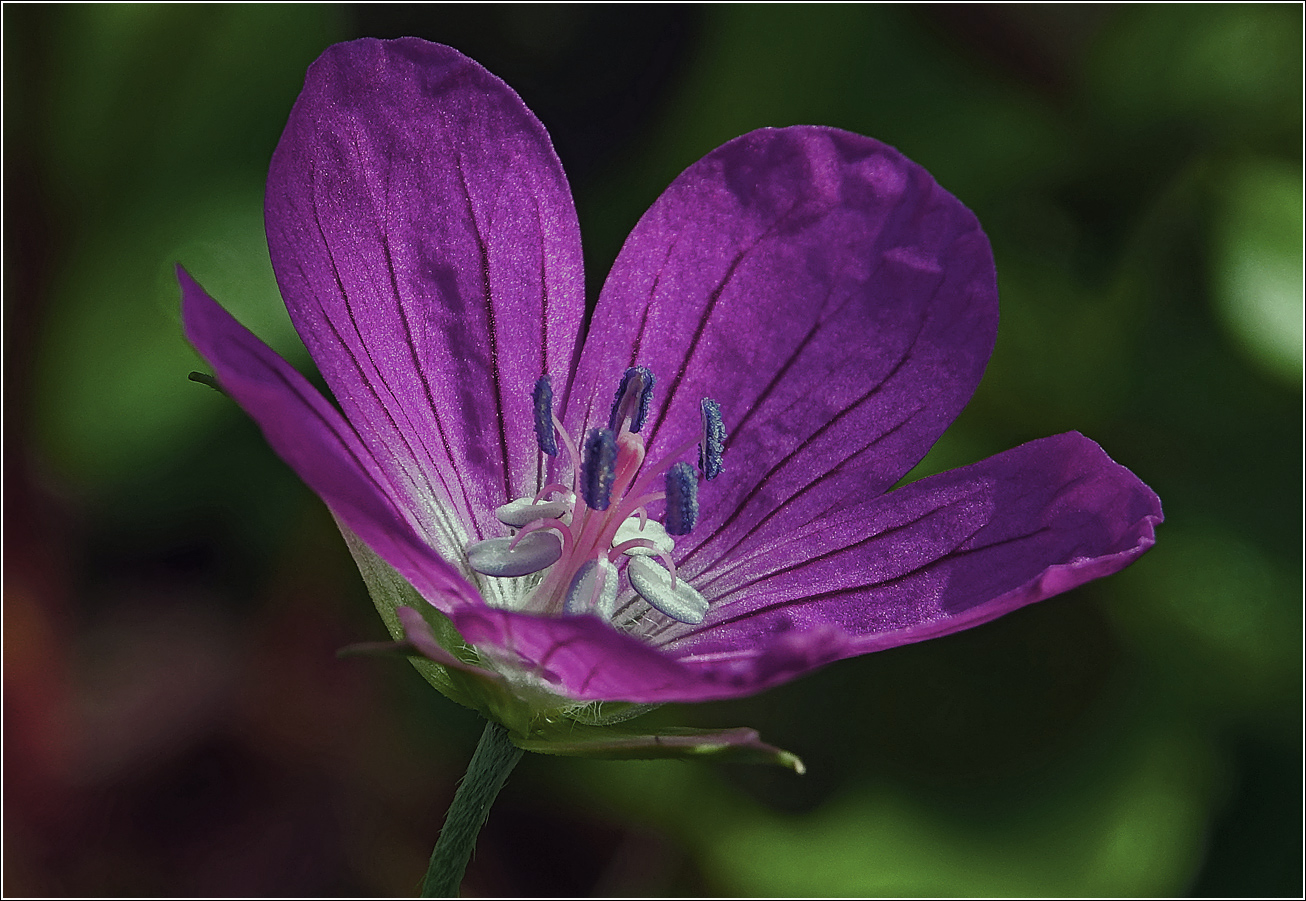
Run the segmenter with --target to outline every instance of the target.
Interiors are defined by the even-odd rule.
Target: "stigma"
[[[699,519],[698,482],[720,474],[726,434],[719,405],[706,397],[700,404],[701,429],[695,438],[650,464],[641,431],[651,408],[655,378],[646,367],[631,367],[621,376],[606,426],[590,429],[577,440],[567,434],[554,412],[550,376],[540,377],[532,394],[535,434],[540,453],[555,458],[565,449],[571,472],[570,482],[549,482],[536,496],[510,499],[496,510],[497,519],[513,534],[476,542],[466,548],[467,563],[476,573],[493,578],[526,577],[520,607],[525,611],[556,615],[594,614],[618,626],[631,625],[653,610],[676,622],[693,625],[703,621],[710,605],[696,589],[677,576],[673,555],[676,537],[689,534]],[[633,589],[636,599],[617,607],[623,581]],[[681,459],[697,447],[697,468]],[[649,507],[663,510],[661,520],[650,517]]]

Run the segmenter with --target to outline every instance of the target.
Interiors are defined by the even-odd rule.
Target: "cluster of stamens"
[[[678,575],[671,556],[676,536],[690,533],[698,517],[698,478],[712,479],[720,472],[725,434],[719,406],[708,398],[700,402],[702,425],[699,435],[645,468],[646,447],[640,432],[647,418],[655,380],[644,366],[626,370],[616,394],[607,428],[591,429],[579,444],[569,436],[554,412],[550,376],[541,376],[534,389],[535,432],[541,453],[557,457],[560,441],[570,458],[572,473],[570,486],[552,481],[534,496],[515,499],[495,510],[500,521],[517,530],[515,535],[476,542],[466,549],[469,567],[490,577],[540,576],[528,590],[521,609],[550,614],[595,614],[613,621],[619,592],[619,566],[624,561],[627,580],[638,596],[667,617],[686,624],[701,623],[709,607],[705,598]],[[647,506],[665,500],[662,522],[649,518]],[[677,459],[698,444],[698,469]]]

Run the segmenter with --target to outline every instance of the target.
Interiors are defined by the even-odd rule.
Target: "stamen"
[[[645,367],[640,366],[627,369],[617,390],[610,416],[609,429],[615,433],[619,432],[628,418],[630,432],[639,432],[645,423],[650,405],[655,378],[651,371]]]
[[[623,542],[616,542],[610,551],[606,554],[606,558],[615,563],[622,555],[639,556],[662,556],[651,540],[643,539],[631,539]]]
[[[627,566],[627,573],[632,586],[639,595],[653,607],[672,619],[685,624],[696,625],[703,621],[709,606],[705,598],[684,580],[675,580],[671,573],[647,557],[632,557]]]
[[[649,416],[655,376],[646,367],[634,366],[624,372],[610,412],[608,428],[593,428],[578,444],[555,413],[550,375],[539,376],[532,393],[534,423],[539,452],[553,457],[537,495],[512,499],[495,510],[501,522],[515,530],[514,536],[474,542],[464,550],[471,570],[490,577],[540,576],[519,585],[520,599],[505,588],[504,601],[516,609],[549,615],[598,615],[621,629],[650,632],[640,621],[655,610],[663,615],[652,619],[661,629],[702,622],[710,606],[700,593],[678,576],[672,535],[685,535],[695,527],[698,516],[698,480],[720,474],[726,433],[719,405],[710,399],[700,401],[701,428],[646,467],[646,445],[640,433]],[[623,562],[634,593],[618,612],[619,574]],[[651,520],[646,507],[665,500],[663,522]],[[679,459],[690,455],[698,444],[698,468]],[[637,605],[633,620],[624,611],[632,604]],[[565,447],[568,459],[563,461],[558,451]]]
[[[617,456],[617,445],[612,431],[605,429],[595,429],[590,431],[584,444],[581,493],[587,505],[593,510],[604,511],[609,507],[615,474],[615,467]]]
[[[618,577],[617,568],[604,555],[582,565],[578,570],[567,591],[563,607],[564,613],[572,615],[594,613],[606,619],[614,613],[618,589]]]
[[[557,456],[558,448],[554,428],[552,411],[553,399],[550,376],[545,374],[538,379],[533,392],[535,430],[539,449],[548,456]]]
[[[621,549],[623,553],[634,555],[656,555],[660,553],[670,553],[674,548],[674,541],[667,533],[661,524],[651,520],[641,519],[636,515],[632,515],[623,522],[617,530],[613,539],[614,549]],[[632,542],[640,542],[627,548],[626,545]]]
[[[549,483],[542,489],[533,496],[530,500],[537,504],[544,500],[548,495],[556,493],[560,495],[564,500],[562,502],[568,505],[569,510],[573,494],[571,488],[560,483]],[[528,500],[524,498],[518,500]]]
[[[674,592],[677,588],[678,582],[677,569],[673,561],[668,553],[660,553],[655,556],[660,559],[670,575],[670,589]]]
[[[516,535],[510,536],[508,550],[514,549],[531,534],[537,531],[551,529],[557,533],[563,542],[563,553],[566,554],[571,546],[575,545],[575,535],[568,525],[561,520],[562,519],[538,519],[528,523],[520,529]]]
[[[560,501],[534,502],[528,498],[519,498],[497,508],[495,512],[498,519],[505,524],[519,529],[533,521],[546,518],[555,519],[564,515],[571,508],[568,503]]]
[[[719,404],[711,399],[705,398],[701,401],[702,427],[702,440],[700,444],[699,467],[706,479],[710,480],[716,477],[722,470],[722,460],[725,440],[727,436]]]
[[[550,566],[561,558],[563,549],[560,537],[550,531],[539,530],[528,534],[513,546],[514,538],[507,537],[490,539],[474,543],[466,549],[468,564],[474,571],[490,576],[503,577],[521,576],[540,571]]]
[[[556,415],[553,415],[552,421],[556,430],[556,434],[560,435],[567,450],[572,470],[572,494],[577,494],[577,486],[580,457],[575,444]]]
[[[666,512],[664,521],[667,532],[672,535],[684,535],[689,533],[695,525],[698,513],[697,494],[697,477],[693,469],[687,462],[677,462],[666,473]]]

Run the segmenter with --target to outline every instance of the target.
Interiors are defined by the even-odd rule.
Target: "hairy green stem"
[[[491,805],[524,752],[510,742],[506,727],[490,720],[486,726],[461,784],[456,792],[430,860],[422,887],[421,897],[456,897],[479,831],[486,821]]]

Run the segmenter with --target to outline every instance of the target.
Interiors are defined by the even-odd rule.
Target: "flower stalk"
[[[524,752],[510,741],[507,728],[496,722],[488,721],[469,765],[468,770],[454,797],[429,862],[422,886],[421,897],[456,897],[481,828],[487,819],[493,802]]]

